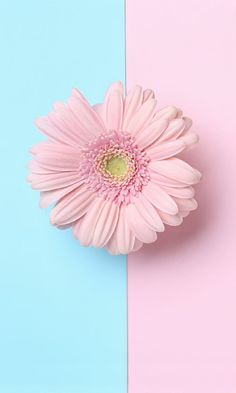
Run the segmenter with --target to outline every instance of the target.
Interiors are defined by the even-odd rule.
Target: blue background
[[[38,209],[39,195],[26,184],[28,153],[28,148],[42,138],[33,125],[33,121],[37,116],[46,114],[51,108],[53,101],[65,100],[74,86],[78,87],[93,104],[102,99],[105,90],[111,82],[118,79],[124,81],[124,12],[122,0],[87,0],[25,1],[2,1],[0,7],[1,77],[1,245],[0,282],[0,392],[49,393],[122,393],[126,391],[127,368],[126,284],[126,257],[112,257],[102,250],[84,249],[74,240],[70,231],[59,231],[49,225],[48,212]]]

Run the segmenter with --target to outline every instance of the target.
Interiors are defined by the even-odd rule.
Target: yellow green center
[[[120,156],[115,156],[106,161],[106,171],[110,173],[113,176],[119,176],[117,177],[123,176],[127,173],[128,167],[126,162],[124,158]]]

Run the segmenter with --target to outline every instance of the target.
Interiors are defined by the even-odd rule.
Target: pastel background
[[[160,235],[158,243],[148,246],[128,258],[129,386],[129,393],[236,393],[236,247],[235,243],[236,195],[235,171],[236,165],[236,145],[235,141],[236,123],[235,109],[236,95],[236,53],[236,2],[220,0],[162,0],[127,0],[126,24],[127,34],[127,88],[137,83],[156,90],[160,106],[174,104],[182,108],[187,115],[194,119],[194,129],[200,134],[201,142],[198,148],[184,156],[205,175],[197,193],[199,209],[187,218],[182,227],[169,229],[165,234]]]
[[[0,333],[0,393],[122,393],[127,391],[127,365],[128,367],[128,393],[236,393],[236,283],[235,208],[236,192],[235,177],[236,157],[235,153],[236,29],[236,0],[164,0],[126,0],[126,16],[123,0],[44,0],[40,2],[23,0],[18,1],[0,1],[1,93],[1,137],[0,142],[1,188]],[[79,87],[92,103],[100,101],[106,88],[114,80],[125,80],[125,63],[128,89],[137,83],[156,91],[160,106],[175,104],[194,120],[194,128],[202,138],[199,147],[184,157],[203,172],[204,178],[198,189],[199,210],[191,214],[181,228],[171,228],[159,237],[159,241],[128,257],[128,283],[126,276],[126,257],[110,257],[105,251],[81,248],[69,231],[59,231],[49,226],[48,211],[39,210],[37,192],[32,192],[25,180],[27,172],[28,148],[42,138],[33,125],[36,116],[47,114],[55,100],[65,100],[74,86]]]
[[[92,103],[101,100],[106,89],[111,82],[118,79],[124,80],[124,6],[122,0],[77,1],[73,0],[37,1],[0,1],[1,93],[1,197],[1,251],[0,274],[0,393],[126,393],[127,346],[126,323],[126,266],[125,257],[111,257],[105,251],[81,248],[69,231],[61,232],[50,226],[48,220],[48,211],[43,211],[38,208],[39,195],[31,190],[25,180],[27,172],[26,166],[29,159],[28,148],[42,138],[32,124],[36,116],[47,114],[55,100],[65,100],[74,86],[79,87]]]

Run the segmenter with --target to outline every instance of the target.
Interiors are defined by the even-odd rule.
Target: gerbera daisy
[[[40,206],[44,208],[54,203],[50,216],[51,223],[58,228],[72,227],[73,233],[83,246],[105,247],[113,254],[125,254],[137,250],[145,243],[153,243],[157,238],[157,232],[164,232],[165,224],[176,226],[182,223],[184,217],[197,207],[192,186],[200,181],[201,174],[185,162],[175,156],[194,145],[198,140],[197,134],[189,131],[192,121],[182,116],[182,112],[175,107],[171,106],[158,110],[153,91],[136,86],[124,97],[122,82],[118,82],[111,85],[105,96],[104,103],[91,106],[80,92],[74,89],[67,103],[56,103],[52,112],[36,121],[37,127],[48,137],[48,141],[41,142],[30,150],[34,157],[29,166],[30,170],[29,179],[33,189],[41,191]]]

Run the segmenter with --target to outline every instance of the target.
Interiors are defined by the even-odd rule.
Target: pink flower
[[[59,228],[72,227],[73,233],[83,246],[105,247],[113,254],[124,254],[137,250],[145,243],[153,243],[157,238],[157,232],[164,232],[164,224],[176,226],[182,223],[184,217],[197,207],[192,185],[198,183],[201,176],[199,172],[175,156],[194,145],[198,140],[197,134],[189,131],[192,121],[183,116],[180,110],[170,105],[158,111],[153,91],[143,90],[138,85],[124,97],[122,84],[118,82],[111,85],[105,96],[104,103],[91,107],[81,93],[74,89],[67,103],[56,103],[52,112],[48,116],[39,118],[36,123],[39,129],[48,137],[48,141],[40,143],[31,149],[34,158],[30,163],[30,172],[29,179],[33,189],[41,190],[40,206],[44,208],[55,203],[50,216],[51,223]]]

